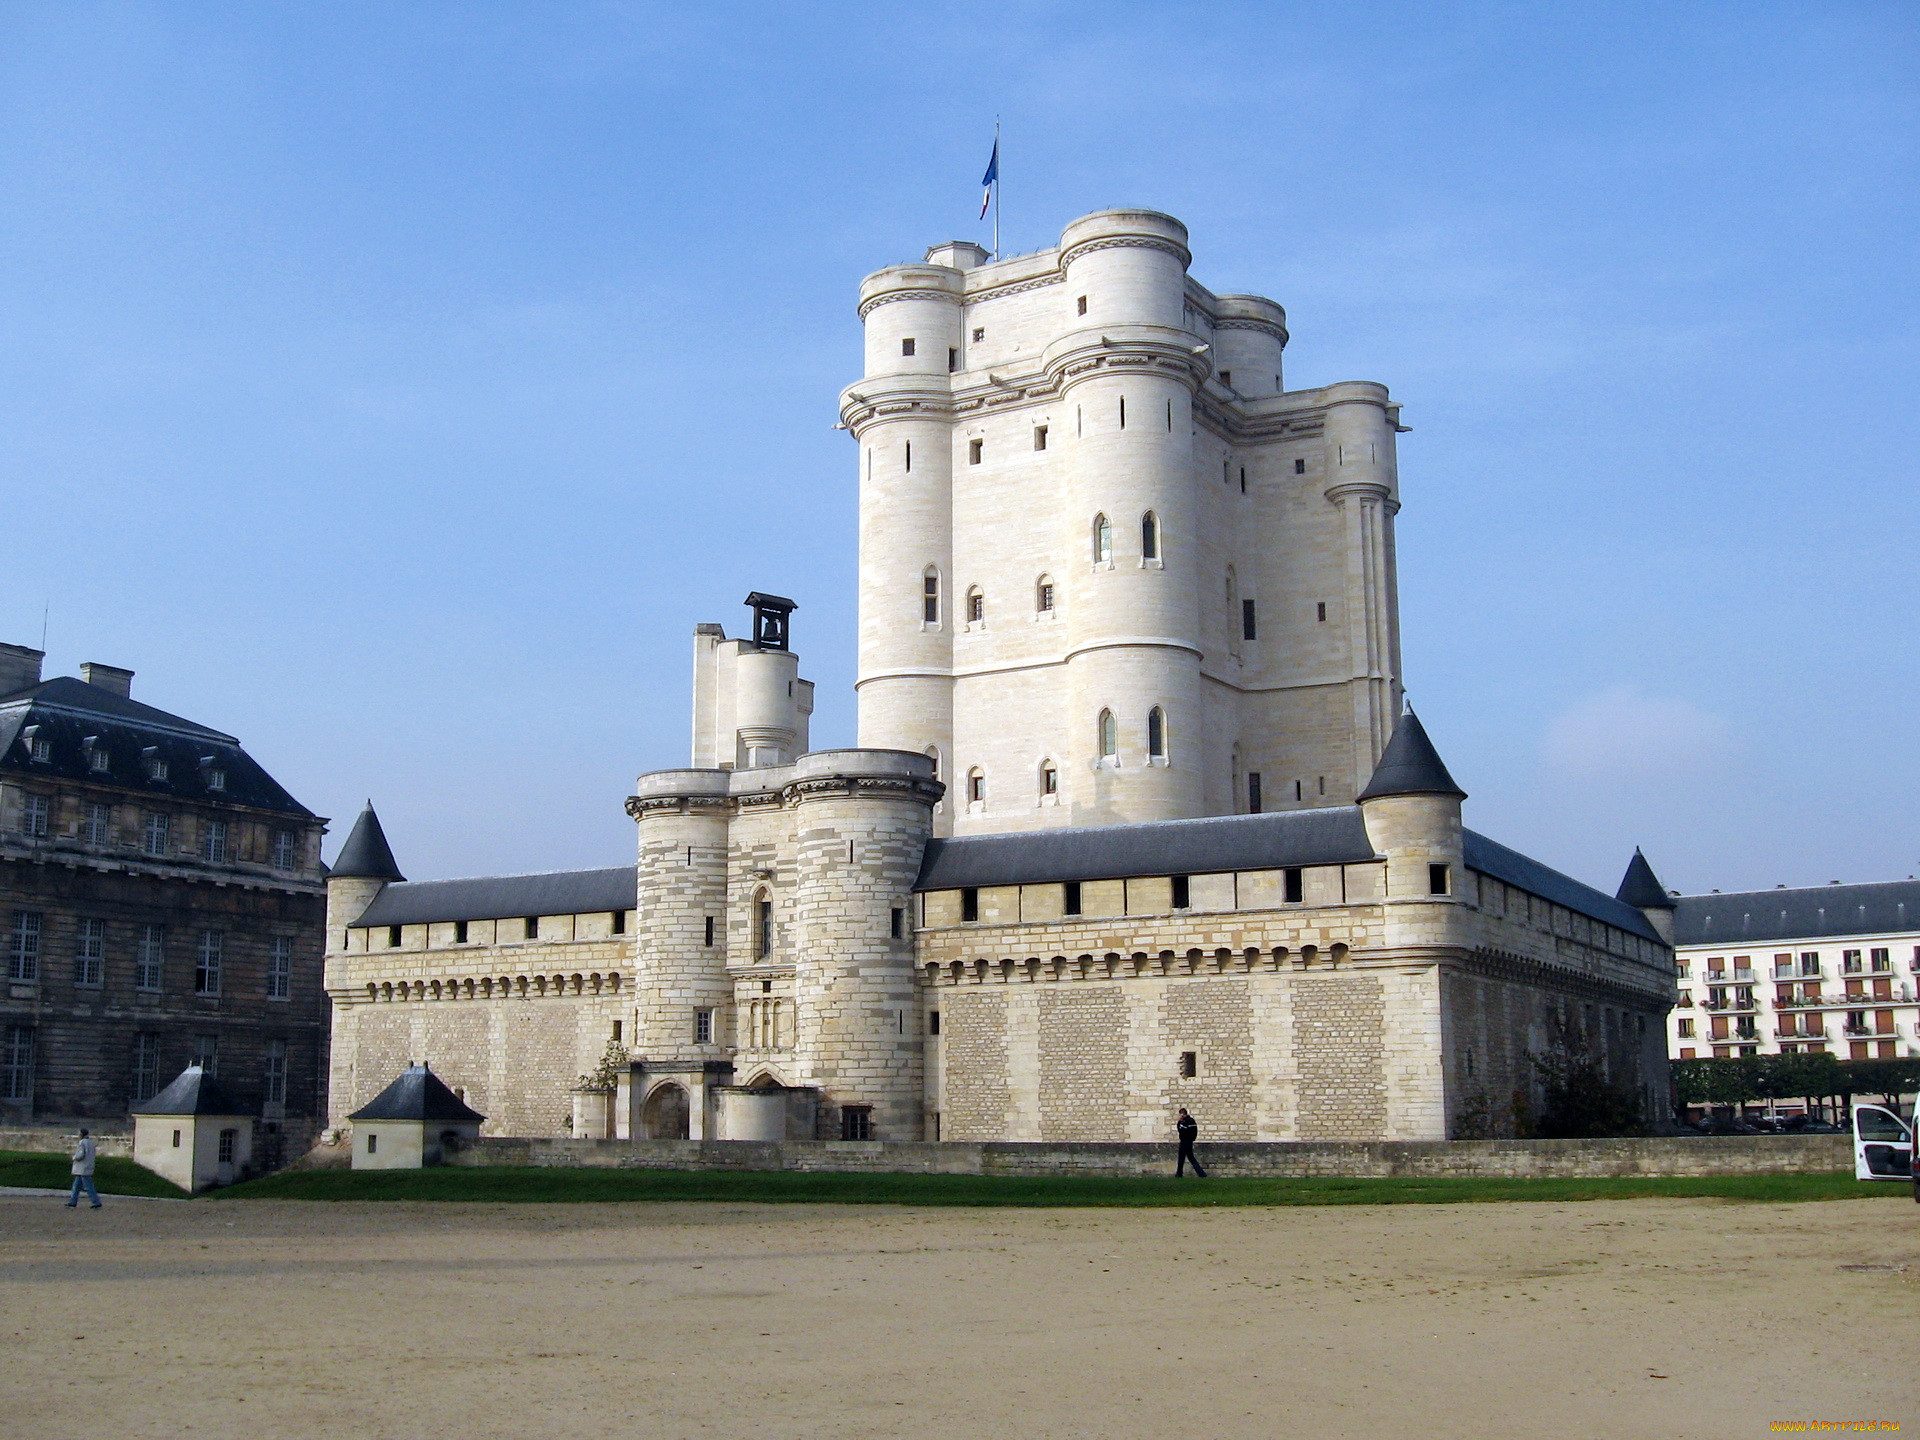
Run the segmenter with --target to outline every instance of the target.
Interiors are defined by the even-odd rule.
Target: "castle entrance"
[[[680,1085],[669,1082],[658,1087],[647,1099],[642,1109],[642,1123],[647,1139],[687,1139],[690,1133],[690,1111],[688,1093]]]

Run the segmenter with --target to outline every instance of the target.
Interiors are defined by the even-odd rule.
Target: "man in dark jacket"
[[[1193,1148],[1198,1132],[1197,1123],[1183,1106],[1179,1111],[1176,1128],[1178,1137],[1178,1154],[1176,1170],[1176,1178],[1183,1178],[1185,1167],[1190,1163],[1196,1176],[1204,1179],[1207,1173],[1198,1160]]]

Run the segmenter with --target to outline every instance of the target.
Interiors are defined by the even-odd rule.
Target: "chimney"
[[[0,696],[40,684],[41,666],[45,652],[19,645],[0,643]]]
[[[135,672],[131,670],[92,662],[84,662],[81,667],[81,677],[86,683],[124,698],[130,698],[131,681]]]

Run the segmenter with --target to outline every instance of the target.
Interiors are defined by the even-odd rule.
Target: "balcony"
[[[1837,1004],[1837,1001],[1829,1000],[1816,997],[1799,997],[1774,1000],[1773,1005],[1776,1011],[1820,1008]]]
[[[1828,1039],[1826,1030],[1822,1027],[1813,1029],[1778,1028],[1775,1032],[1775,1038],[1783,1041],[1822,1040]]]
[[[1844,1035],[1851,1038],[1874,1038],[1877,1034],[1881,1038],[1896,1038],[1889,1034],[1881,1034],[1868,1026],[1862,1025],[1846,1024],[1841,1027]]]

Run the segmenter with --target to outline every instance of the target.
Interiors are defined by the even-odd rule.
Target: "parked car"
[[[1909,1124],[1892,1110],[1879,1105],[1857,1104],[1853,1107],[1853,1124],[1856,1179],[1862,1180],[1909,1180],[1912,1176],[1913,1131]]]

